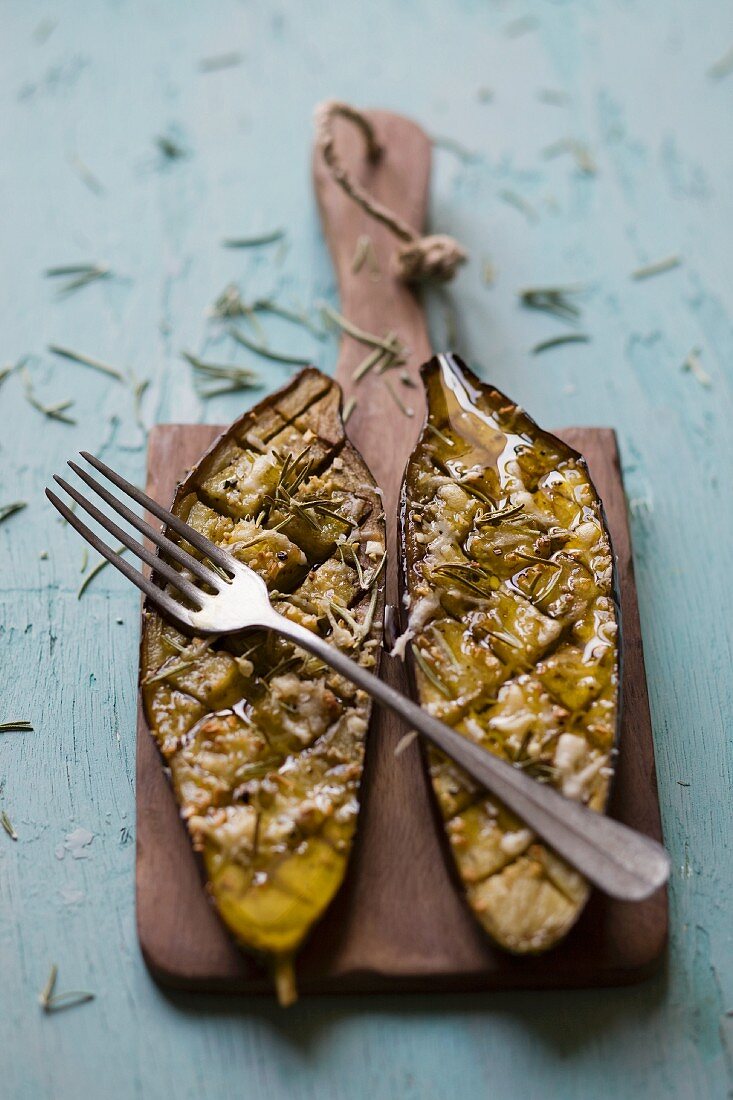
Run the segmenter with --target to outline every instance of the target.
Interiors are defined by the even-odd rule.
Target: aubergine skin
[[[538,427],[525,412],[494,388],[484,384],[455,356],[437,356],[422,368],[428,409],[425,427],[406,469],[401,501],[402,603],[407,613],[406,629],[394,648],[408,659],[415,691],[425,709],[480,745],[601,813],[606,809],[619,729],[620,636],[615,561],[602,507],[581,455]],[[465,898],[481,925],[499,946],[516,954],[539,953],[556,945],[576,922],[589,895],[589,885],[493,796],[488,795],[442,753],[430,748],[427,757],[436,802]]]
[[[214,638],[186,637],[151,608],[145,609],[141,650],[141,687],[148,724],[169,770],[176,799],[194,846],[201,854],[209,892],[225,924],[241,944],[271,960],[281,1004],[295,999],[292,957],[343,881],[358,814],[358,797],[371,699],[304,651],[274,633],[251,631]],[[219,438],[177,490],[172,511],[260,574],[267,582],[274,608],[347,652],[362,665],[376,672],[382,642],[385,531],[382,504],[369,470],[345,436],[340,414],[341,388],[310,367],[238,420]]]

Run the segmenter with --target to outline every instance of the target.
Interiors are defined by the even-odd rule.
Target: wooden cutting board
[[[395,758],[393,749],[404,731],[395,718],[377,708],[370,731],[357,839],[344,886],[298,956],[297,977],[300,992],[341,992],[545,988],[563,988],[631,983],[650,974],[663,954],[667,935],[666,890],[637,905],[614,901],[595,892],[575,929],[558,948],[541,957],[514,958],[493,947],[463,903],[434,817],[427,780],[417,744]],[[137,922],[142,952],[154,977],[167,986],[186,989],[258,992],[272,988],[268,972],[235,946],[206,897],[200,872],[141,708],[137,744]],[[610,429],[569,428],[558,433],[585,456],[607,512],[619,567],[624,628],[623,728],[611,813],[621,821],[661,841],[661,831],[652,735],[626,507],[615,437]],[[338,278],[343,314],[372,333],[394,330],[411,349],[408,369],[415,378],[420,364],[432,354],[419,299],[388,272],[395,240],[358,209],[333,182],[317,158],[313,174],[325,231]],[[420,230],[425,221],[430,169],[430,142],[418,126],[399,116],[377,111],[369,113],[385,152],[376,164],[367,164],[359,135],[343,123],[336,125],[341,161],[375,196]],[[358,402],[347,429],[383,489],[391,555],[387,601],[396,603],[395,538],[398,493],[404,467],[422,423],[420,388],[408,391],[415,416],[405,417],[378,376],[368,374],[355,391]],[[204,425],[163,425],[151,431],[148,456],[148,493],[168,504],[176,484],[222,429]],[[351,371],[363,359],[364,348],[347,336],[342,343],[336,376],[349,397]],[[356,274],[351,268],[359,236],[370,235],[382,274],[373,279],[367,264]],[[384,658],[382,675],[404,692],[407,688],[402,663]],[[530,410],[542,423],[542,410]]]

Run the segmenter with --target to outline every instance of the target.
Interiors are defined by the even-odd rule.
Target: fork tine
[[[169,512],[146,494],[126,480],[100,460],[88,452],[82,451],[81,456],[114,484],[138,503],[144,506],[148,511],[170,527],[209,558],[225,569],[232,571],[232,561],[229,555],[178,517]]]
[[[200,579],[219,592],[223,578],[182,548],[179,544],[168,538],[134,513],[76,463],[69,460],[68,465],[75,473],[124,519],[157,545],[166,553],[188,569]]]
[[[72,486],[59,476],[54,474],[54,480],[90,515],[109,533],[115,536],[124,545],[153,569],[181,591],[189,599],[196,605],[199,610],[203,607],[205,595],[180,573],[150,552],[129,533],[120,527],[92,504]]]
[[[137,570],[121,557],[83,523],[54,492],[46,487],[45,494],[49,500],[71,526],[96,550],[143,592],[157,606],[172,617],[187,625],[191,625],[188,611],[144,576],[141,571]]]

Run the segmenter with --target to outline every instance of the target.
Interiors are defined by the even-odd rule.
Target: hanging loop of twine
[[[328,100],[317,106],[315,114],[316,144],[333,179],[360,208],[391,231],[402,242],[391,260],[396,277],[407,283],[430,279],[446,282],[453,278],[457,269],[467,258],[467,253],[455,239],[443,234],[420,236],[401,218],[375,199],[353,178],[342,164],[336,151],[333,129],[334,119],[340,117],[354,124],[364,136],[369,163],[376,164],[385,153],[368,117],[356,108],[342,101]]]

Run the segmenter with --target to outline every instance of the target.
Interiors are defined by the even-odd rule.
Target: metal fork
[[[265,583],[253,570],[230,555],[89,453],[81,452],[83,458],[120,490],[203,554],[214,567],[188,553],[179,543],[143,520],[78,464],[70,460],[68,465],[108,506],[183,568],[179,571],[146,548],[63,479],[54,475],[55,480],[82,509],[179,592],[191,606],[186,606],[131,565],[89,529],[57,495],[48,488],[45,493],[61,514],[91,545],[145,593],[151,603],[179,623],[198,632],[219,634],[250,629],[272,630],[320,659],[394,712],[435,745],[501,801],[591,882],[614,898],[641,901],[668,880],[670,860],[662,846],[642,834],[570,800],[467,739],[432,716],[312,632],[280,615],[272,608]],[[204,591],[197,582],[205,584],[211,591]]]

